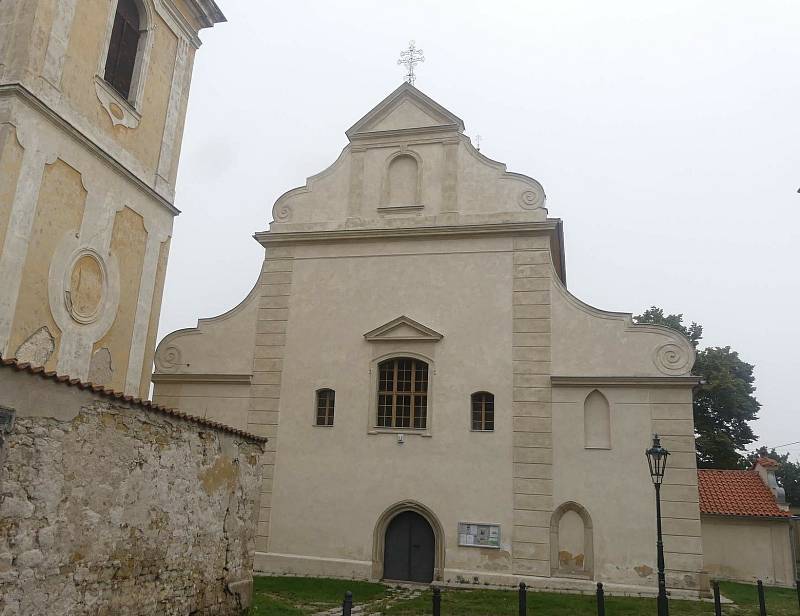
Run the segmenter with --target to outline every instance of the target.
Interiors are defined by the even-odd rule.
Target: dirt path
[[[383,610],[397,603],[407,601],[416,598],[422,593],[422,589],[416,588],[397,587],[388,589],[389,596],[362,604],[356,604],[352,609],[351,615],[356,616],[381,616]],[[342,612],[342,607],[338,607],[315,613],[313,616],[341,616]]]

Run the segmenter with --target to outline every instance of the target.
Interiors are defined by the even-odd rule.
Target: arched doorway
[[[431,526],[424,517],[413,511],[404,511],[392,518],[386,529],[384,541],[384,560],[383,575],[385,579],[427,583],[432,582],[434,575],[435,551],[436,544],[434,532]]]

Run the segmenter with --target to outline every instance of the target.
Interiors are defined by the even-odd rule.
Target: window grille
[[[493,394],[484,391],[473,393],[471,397],[472,419],[472,430],[477,431],[494,431],[494,398]]]
[[[379,364],[378,387],[377,427],[388,428],[426,429],[427,423],[428,364],[422,360],[411,358],[393,358]]]
[[[335,390],[330,389],[321,389],[317,391],[317,402],[316,425],[321,426],[332,426],[334,422]]]

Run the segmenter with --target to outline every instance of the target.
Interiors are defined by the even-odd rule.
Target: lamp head
[[[651,478],[655,486],[662,483],[669,453],[666,449],[661,446],[660,439],[657,433],[653,438],[653,446],[645,451],[648,462]]]

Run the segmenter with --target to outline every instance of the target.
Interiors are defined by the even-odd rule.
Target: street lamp
[[[657,552],[658,574],[658,616],[668,616],[669,612],[664,570],[665,568],[662,535],[660,489],[663,479],[669,453],[666,449],[661,446],[659,437],[656,433],[653,438],[653,446],[645,451],[649,467],[651,478],[655,487],[657,527]]]

